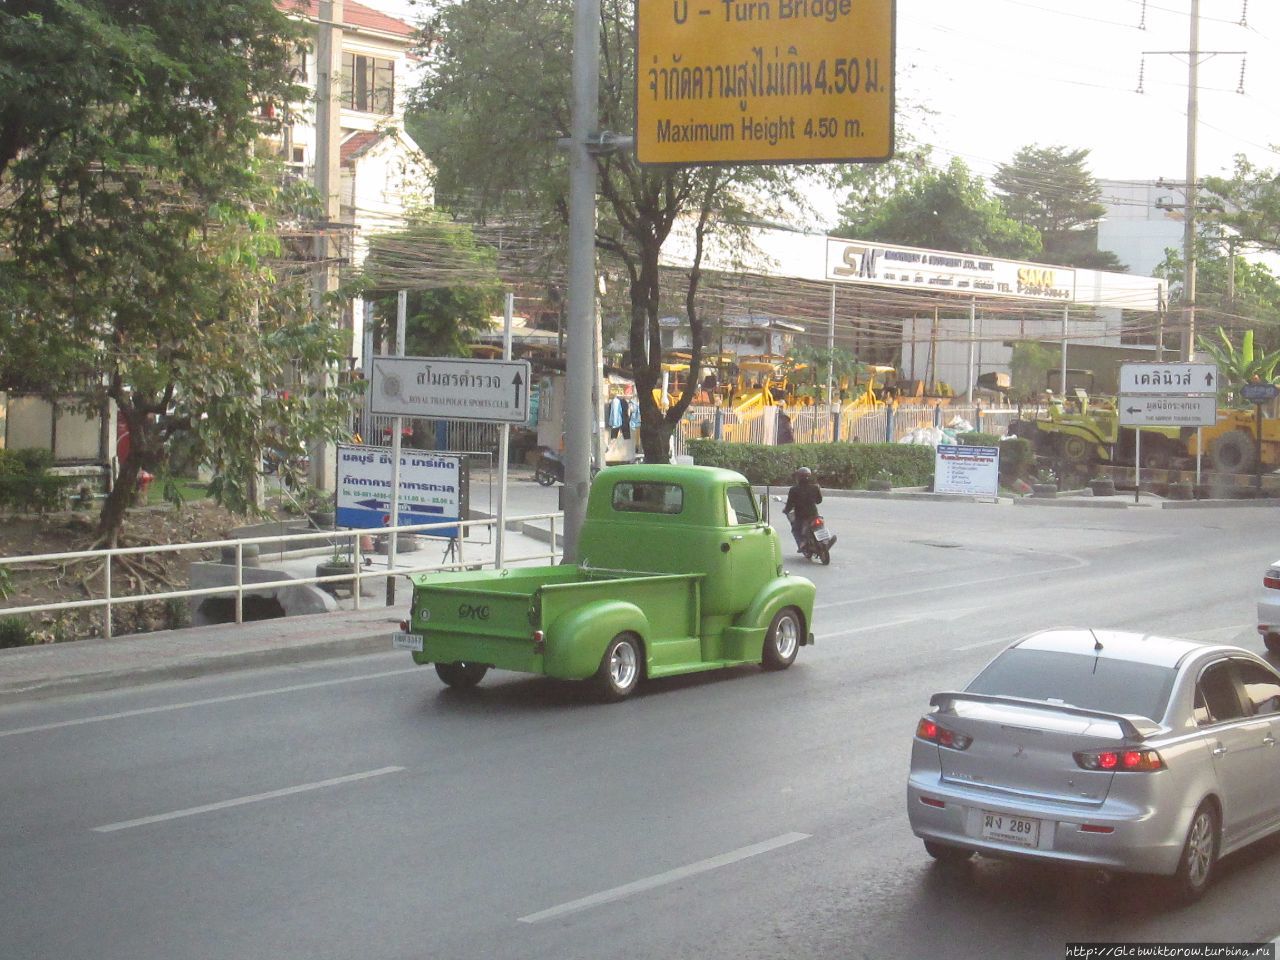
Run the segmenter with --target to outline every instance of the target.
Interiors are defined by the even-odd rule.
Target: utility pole
[[[316,89],[316,124],[315,185],[325,212],[314,240],[315,269],[312,291],[312,308],[318,312],[323,310],[325,298],[337,287],[337,245],[332,238],[341,216],[340,177],[340,106],[339,93],[342,71],[342,60],[344,0],[319,0],[316,53],[317,84]],[[318,489],[329,490],[334,488],[335,449],[331,443],[322,440],[315,443],[311,450],[311,481]],[[312,387],[318,394],[327,391],[333,372],[326,368],[312,374]]]
[[[1186,56],[1188,64],[1185,206],[1184,211],[1184,324],[1181,353],[1182,359],[1188,361],[1193,358],[1196,336],[1196,291],[1197,271],[1196,234],[1197,194],[1198,190],[1196,161],[1198,114],[1198,69],[1201,58],[1232,54],[1244,55],[1245,51],[1201,51],[1199,47],[1200,0],[1191,0],[1189,43],[1188,50],[1143,51],[1143,56],[1151,54]],[[1158,358],[1163,356],[1163,343],[1162,338],[1157,349]],[[1142,70],[1140,74],[1138,93],[1143,92]],[[1162,325],[1159,336],[1163,336]]]
[[[1184,299],[1185,325],[1182,353],[1183,360],[1190,361],[1193,357],[1195,346],[1195,311],[1197,267],[1195,241],[1197,187],[1196,180],[1196,145],[1198,102],[1199,23],[1200,0],[1192,0],[1190,18],[1190,36],[1188,62],[1187,146],[1186,153],[1186,205],[1184,221]]]
[[[595,379],[593,326],[596,318],[595,203],[597,168],[589,146],[598,129],[599,48],[599,0],[575,0],[574,11],[571,136],[565,144],[569,154],[569,241],[567,283],[568,326],[566,333],[565,477],[563,506],[565,530],[564,557],[569,561],[581,561],[577,554],[578,535],[583,522],[590,479],[589,469],[592,415],[592,396]]]

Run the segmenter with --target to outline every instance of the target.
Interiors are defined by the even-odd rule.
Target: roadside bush
[[[1000,451],[1000,462],[999,475],[1001,482],[1007,484],[1018,478],[1026,479],[1034,470],[1035,458],[1032,446],[1028,440],[1018,437],[1005,438],[992,434],[974,431],[958,434],[957,439],[961,444],[980,446],[997,446]]]
[[[31,629],[22,618],[14,616],[0,617],[0,648],[7,648],[31,645],[36,641]]]
[[[888,477],[894,486],[923,486],[933,480],[934,450],[927,446],[880,443],[840,443],[764,445],[730,443],[708,439],[688,440],[688,450],[697,464],[724,468],[742,473],[752,484],[782,486],[790,486],[794,470],[802,466],[811,467],[820,485],[840,489],[863,489],[873,477]]]
[[[36,511],[43,512],[60,508],[67,488],[77,482],[72,478],[61,477],[49,473],[52,463],[52,457],[48,450],[36,449],[11,450],[0,449],[0,507],[18,511]]]

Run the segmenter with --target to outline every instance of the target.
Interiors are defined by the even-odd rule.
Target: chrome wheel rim
[[[614,647],[610,657],[609,668],[610,677],[614,686],[619,689],[627,689],[635,682],[638,666],[638,660],[635,648],[629,642],[620,642]]]
[[[1213,835],[1211,819],[1208,813],[1203,811],[1198,814],[1193,822],[1187,841],[1187,876],[1192,886],[1197,888],[1203,885],[1207,880],[1211,864],[1213,849]]]
[[[799,640],[799,627],[794,617],[790,615],[784,615],[778,622],[775,637],[776,651],[781,659],[786,660],[793,656],[798,648]]]

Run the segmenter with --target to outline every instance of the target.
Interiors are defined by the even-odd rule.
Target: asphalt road
[[[1095,510],[833,499],[825,514],[840,538],[830,568],[789,559],[818,583],[817,643],[783,674],[749,668],[651,683],[622,705],[598,705],[580,686],[493,672],[470,694],[445,690],[432,672],[395,653],[0,709],[0,958],[171,960],[178,958],[520,958],[1060,958],[1068,941],[1251,941],[1277,937],[1280,841],[1269,841],[1225,861],[1209,896],[1190,909],[1169,906],[1153,883],[982,860],[957,871],[934,866],[906,825],[904,787],[911,734],[933,691],[962,685],[1007,641],[1036,628],[1067,624],[1166,632],[1263,648],[1253,629],[1253,604],[1264,566],[1277,555],[1273,510]]]

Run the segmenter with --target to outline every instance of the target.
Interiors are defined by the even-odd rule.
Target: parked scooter
[[[831,561],[830,551],[837,541],[837,537],[828,529],[822,516],[815,516],[808,522],[801,548],[802,555],[811,560],[820,560],[822,564],[829,565]]]

